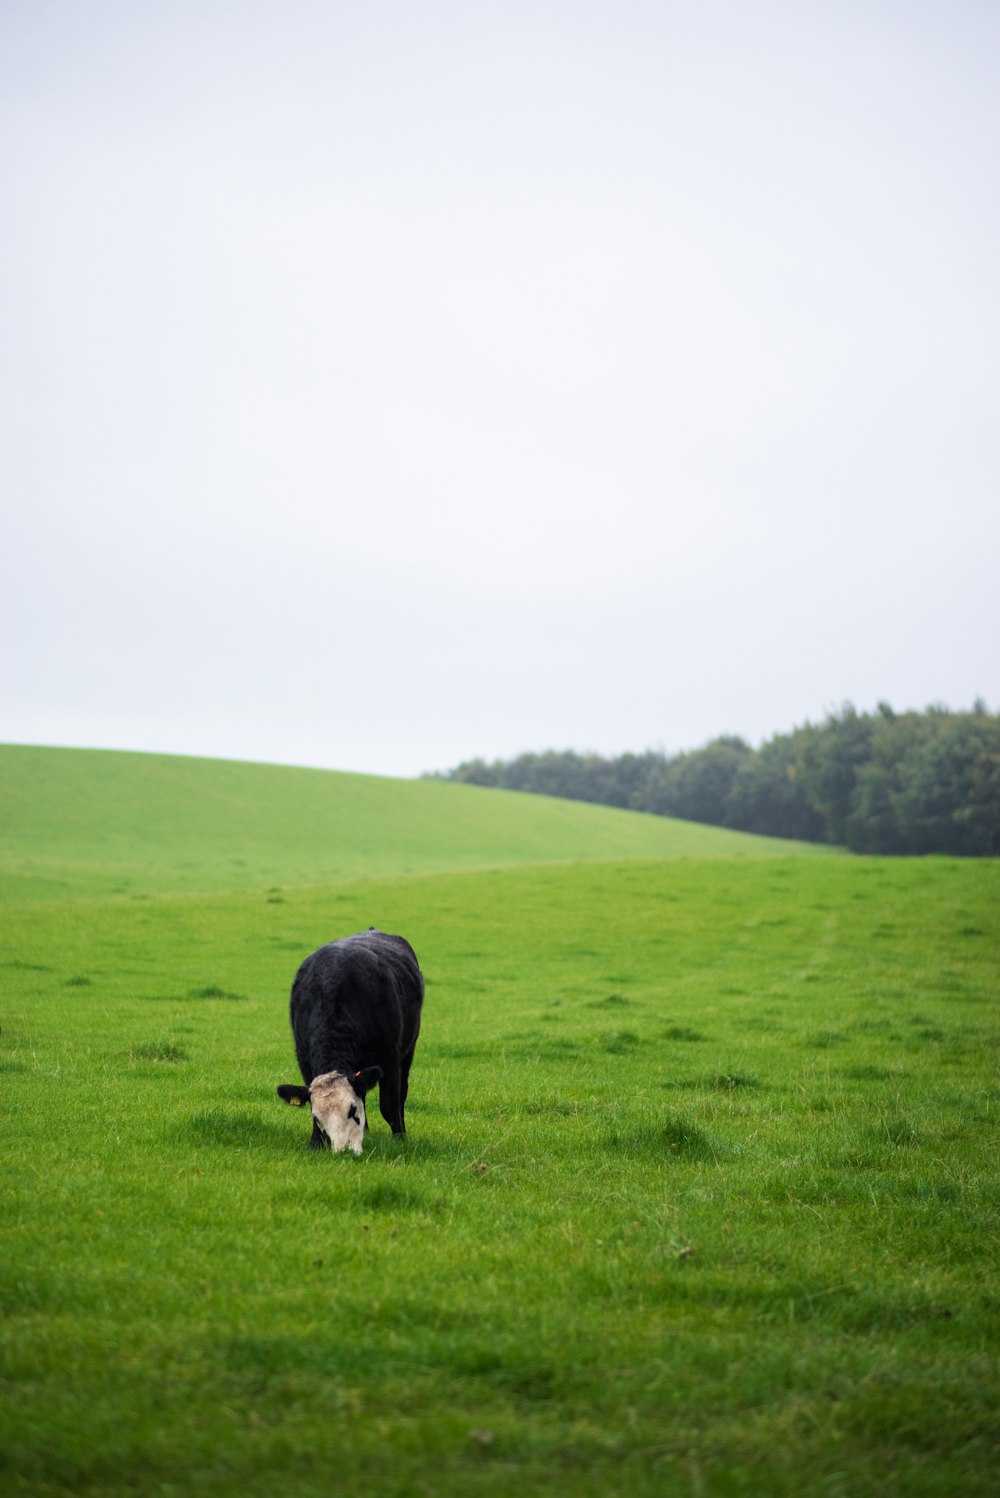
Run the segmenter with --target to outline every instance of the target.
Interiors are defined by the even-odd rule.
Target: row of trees
[[[1000,855],[1000,718],[978,701],[970,712],[952,712],[942,708],[897,713],[884,703],[871,715],[848,705],[818,725],[806,724],[752,749],[741,737],[723,736],[695,751],[671,756],[652,751],[609,758],[571,751],[524,754],[510,761],[468,761],[444,775],[444,779],[589,801],[769,835],[842,845],[856,852],[895,854],[946,853],[977,856]]]

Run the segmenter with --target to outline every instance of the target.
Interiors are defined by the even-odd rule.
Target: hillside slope
[[[0,888],[6,897],[43,898],[298,886],[387,876],[582,859],[764,856],[825,850],[599,806],[434,781],[408,780],[248,763],[109,751],[0,746]]]

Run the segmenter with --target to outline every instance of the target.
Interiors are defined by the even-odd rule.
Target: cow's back
[[[316,1075],[351,1064],[384,1066],[412,1051],[418,1036],[424,987],[422,975],[413,949],[404,938],[373,929],[337,940],[318,949],[302,962],[291,988],[290,1017],[300,1068],[307,1086]]]

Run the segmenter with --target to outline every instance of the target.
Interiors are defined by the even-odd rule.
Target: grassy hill
[[[265,888],[542,862],[619,858],[750,857],[817,853],[812,847],[580,803],[445,783],[151,754],[9,746],[0,746],[0,893],[40,898]]]

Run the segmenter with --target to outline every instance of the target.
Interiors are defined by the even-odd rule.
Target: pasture
[[[0,1486],[6,1493],[88,1498],[171,1494],[326,1495],[349,1485],[389,1495],[938,1494],[996,1492],[1000,1449],[998,1238],[1000,868],[993,862],[859,860],[596,808],[443,785],[127,756],[2,749],[5,811],[0,1032],[4,1172],[0,1220]],[[372,1100],[370,1134],[362,1160],[307,1151],[308,1120],[273,1096],[276,1083],[298,1081],[287,1018],[287,992],[298,961],[322,941],[372,924],[407,935],[422,961],[428,991],[402,1141],[393,1141]]]

